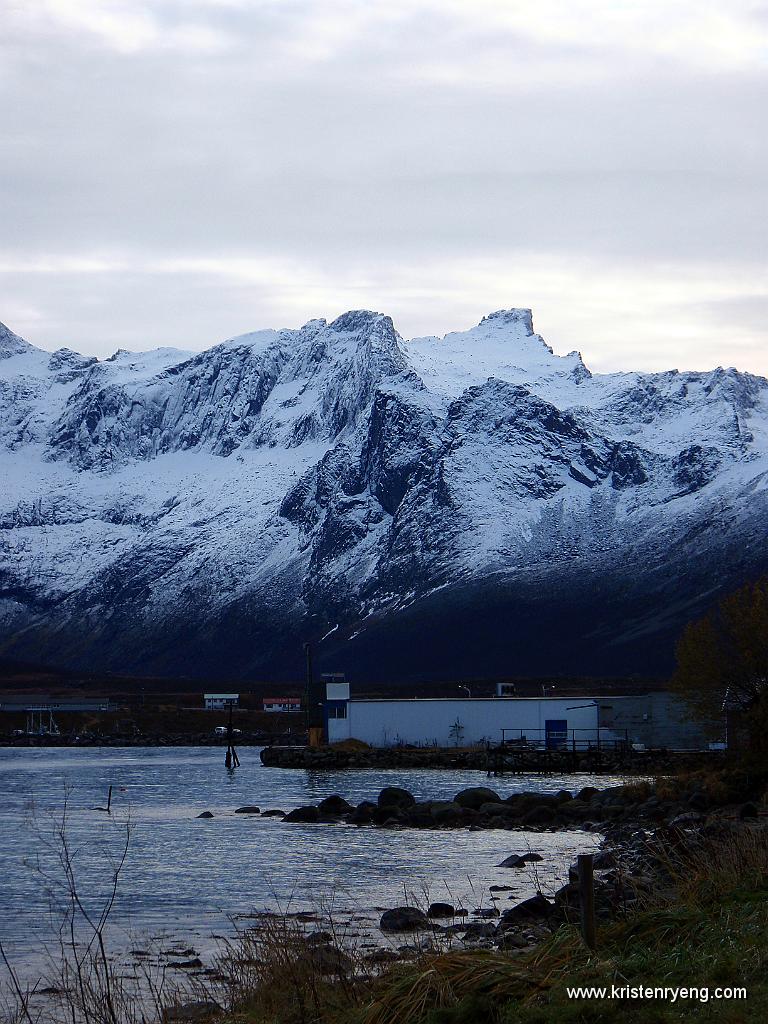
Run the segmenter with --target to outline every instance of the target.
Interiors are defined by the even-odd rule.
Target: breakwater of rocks
[[[494,748],[459,749],[431,747],[368,747],[362,744],[313,747],[297,745],[289,746],[275,744],[263,749],[260,756],[265,767],[292,769],[325,770],[398,768],[475,769],[490,772],[494,769]],[[592,761],[582,757],[577,770],[596,774],[621,774],[634,775],[657,774],[693,768],[715,760],[716,756],[701,752],[658,751],[627,751],[613,755],[609,752],[596,753]],[[575,771],[570,751],[545,751],[540,767],[559,774]]]
[[[586,786],[575,794],[565,789],[553,794],[522,792],[504,798],[487,785],[463,789],[450,800],[419,800],[406,789],[392,785],[381,790],[376,801],[365,800],[355,805],[338,794],[331,795],[316,804],[305,805],[288,810],[270,809],[263,812],[255,805],[238,808],[238,812],[281,817],[286,824],[314,824],[342,822],[354,825],[388,828],[449,828],[525,830],[578,829],[603,832],[613,826],[630,823],[650,828],[662,824],[674,827],[687,827],[704,823],[710,815],[728,815],[742,820],[759,817],[761,813],[751,795],[763,792],[765,780],[734,771],[730,785],[719,780],[716,788],[707,786],[706,776],[685,784],[672,780],[655,784],[646,781],[600,789]]]
[[[272,745],[264,748],[260,755],[262,763],[267,767],[323,769],[334,770],[346,768],[414,768],[485,769],[487,764],[486,748],[463,749],[389,747],[385,748],[333,746],[316,747]]]
[[[458,792],[452,800],[418,800],[407,790],[397,787],[387,787],[380,792],[376,802],[366,800],[354,806],[339,795],[332,795],[315,805],[306,805],[292,809],[285,814],[283,822],[305,824],[342,821],[356,825],[368,825],[389,828],[443,828],[548,830],[573,828],[601,831],[618,822],[636,821],[654,824],[702,814],[686,799],[660,799],[646,783],[600,789],[585,787],[575,795],[565,790],[551,795],[534,792],[523,792],[504,798],[490,787],[471,787]]]

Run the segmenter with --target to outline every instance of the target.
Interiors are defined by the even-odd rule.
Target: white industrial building
[[[239,694],[231,693],[205,693],[204,700],[206,710],[223,710],[229,707],[238,707],[239,703]]]
[[[447,747],[518,741],[545,747],[565,747],[580,749],[600,743],[624,741],[637,745],[700,749],[706,745],[704,734],[687,720],[685,710],[678,698],[663,692],[629,696],[591,697],[526,697],[506,696],[504,684],[499,684],[496,697],[480,698],[350,699],[349,683],[327,684],[324,712],[327,741],[333,743],[355,738],[375,747],[406,745]]]

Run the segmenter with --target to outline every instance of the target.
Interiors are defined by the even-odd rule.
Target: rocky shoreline
[[[603,837],[594,860],[597,917],[610,919],[626,912],[644,895],[666,882],[670,849],[681,850],[701,837],[719,836],[751,830],[763,834],[768,826],[768,814],[763,797],[765,777],[735,771],[719,775],[714,786],[708,776],[634,783],[600,790],[585,786],[576,795],[564,790],[552,795],[526,791],[503,798],[488,786],[463,789],[448,801],[419,801],[405,788],[390,786],[381,790],[376,801],[363,801],[355,806],[338,794],[286,812],[249,805],[236,809],[238,814],[278,817],[288,825],[323,825],[344,823],[356,826],[404,830],[412,828],[525,831],[577,830],[598,833]],[[429,933],[428,945],[438,947],[455,938],[463,945],[522,952],[538,944],[563,923],[578,920],[579,896],[575,864],[569,868],[567,882],[547,896],[542,891],[502,911],[496,903],[516,886],[490,886],[491,905],[470,909],[437,902],[425,907],[399,906],[384,910],[377,926],[382,934]],[[530,850],[506,857],[497,867],[518,871],[544,859]],[[413,943],[399,947],[399,956],[412,956]]]
[[[639,783],[600,790],[587,786],[574,796],[565,790],[551,797],[528,792],[503,799],[485,786],[461,790],[452,801],[416,801],[409,792],[393,786],[382,790],[375,806],[359,805],[351,811],[344,810],[337,796],[317,805],[318,820],[340,816],[352,823],[384,827],[493,828],[534,830],[587,829],[603,833],[600,849],[593,859],[596,915],[606,921],[627,915],[645,895],[670,884],[670,862],[695,850],[701,842],[751,832],[763,834],[768,826],[768,811],[758,797],[764,792],[765,779],[735,772],[712,791],[703,777],[686,783]],[[470,918],[450,905],[434,904],[424,911],[406,907],[388,909],[380,918],[380,931],[426,931],[455,934],[463,945],[523,953],[549,937],[561,924],[579,921],[580,897],[576,864],[568,868],[568,882],[546,896],[542,891],[504,910],[476,908]],[[530,851],[508,856],[499,866],[518,871],[542,860],[541,855]],[[294,823],[314,816],[308,808],[296,808],[282,820]],[[495,901],[506,886],[491,886],[491,898]],[[756,801],[737,798],[752,795]]]
[[[452,800],[418,800],[407,790],[397,787],[386,787],[380,792],[376,802],[365,800],[355,806],[339,795],[329,796],[316,805],[304,805],[285,812],[275,809],[262,812],[270,816],[281,816],[285,823],[314,824],[344,822],[355,825],[388,828],[449,828],[523,830],[531,831],[575,828],[602,833],[614,825],[629,822],[650,827],[662,823],[673,827],[700,824],[717,805],[701,788],[679,793],[660,791],[647,781],[602,789],[584,787],[575,795],[566,789],[552,795],[536,792],[522,792],[503,798],[493,789],[483,786],[466,788],[457,793]],[[734,811],[741,819],[758,816],[757,808],[748,800],[734,806]],[[258,813],[258,808],[240,808],[243,813]]]
[[[273,962],[277,945],[281,973],[287,964],[301,975],[308,970],[313,992],[318,986],[359,985],[366,1004],[401,990],[400,979],[413,986],[427,976],[459,977],[449,973],[454,967],[466,981],[453,997],[463,1011],[462,994],[467,993],[473,1006],[488,979],[487,970],[497,982],[525,979],[524,993],[534,994],[543,985],[535,970],[541,963],[544,978],[572,960],[577,977],[590,984],[592,963],[577,929],[581,912],[581,888],[577,881],[577,865],[569,866],[567,880],[553,892],[538,892],[501,910],[507,886],[490,886],[490,902],[472,910],[442,902],[426,906],[402,905],[383,909],[376,925],[365,933],[345,931],[313,914],[267,915],[246,933],[237,964],[255,965],[254,984],[247,990],[272,992],[279,979],[259,966]],[[761,970],[759,921],[748,902],[746,918],[737,907],[723,906],[729,893],[745,885],[756,866],[758,884],[764,875],[767,826],[764,794],[760,794],[761,811],[742,817],[731,807],[701,813],[704,819],[642,829],[630,824],[611,826],[593,860],[595,913],[600,929],[600,954],[610,965],[637,945],[640,957],[648,957],[649,933],[653,956],[659,959],[657,983],[665,985],[670,969],[682,969],[675,929],[692,924],[718,930],[701,956],[704,970],[720,969],[733,979],[734,967],[727,954],[716,960],[731,933],[740,944],[754,939],[758,977]],[[498,866],[519,870],[544,859],[531,851],[507,858]],[[178,1006],[173,1020],[197,1020],[198,1003]],[[456,1015],[444,1019],[473,1022],[491,1019],[485,1005],[472,1016]],[[510,961],[519,960],[523,974],[510,974]],[[654,969],[644,960],[638,969],[647,977]],[[507,999],[518,990],[502,987],[498,990]],[[718,876],[719,887],[709,885],[711,872]]]

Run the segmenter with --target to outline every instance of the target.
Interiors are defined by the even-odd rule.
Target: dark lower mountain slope
[[[768,569],[768,381],[733,370],[592,375],[577,353],[557,357],[534,332],[528,310],[494,313],[468,332],[404,342],[386,316],[358,311],[294,331],[258,331],[194,355],[171,350],[117,355],[101,363],[66,350],[44,353],[2,328],[0,345],[0,656],[91,671],[260,679],[301,677],[304,640],[314,641],[320,667],[343,670],[359,681],[534,675],[655,674],[669,670],[678,629],[725,590]]]

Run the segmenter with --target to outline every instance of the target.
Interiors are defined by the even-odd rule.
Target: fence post
[[[589,854],[578,855],[577,861],[581,919],[581,930],[583,939],[588,948],[592,950],[596,950],[596,927],[594,893],[593,855]]]

